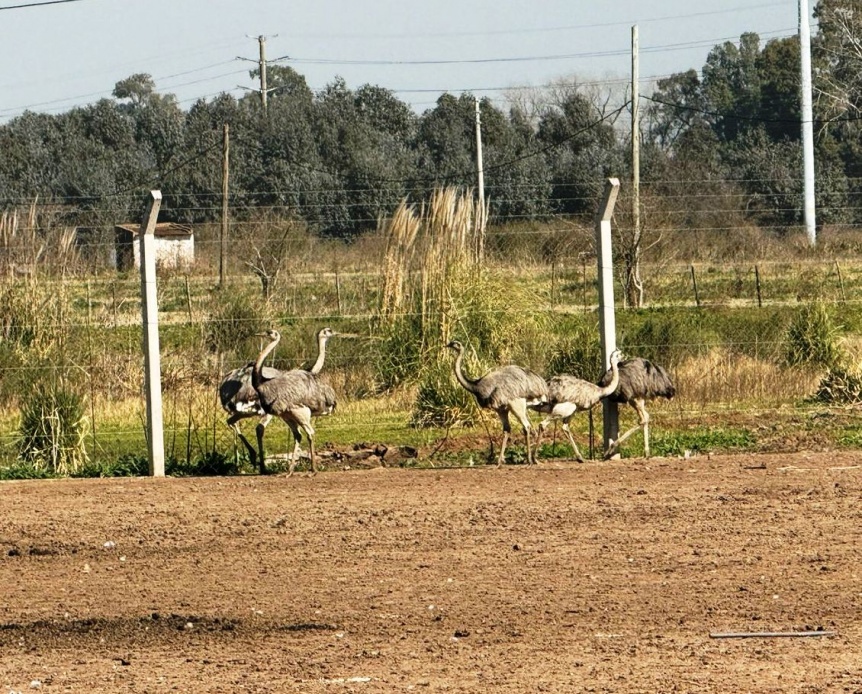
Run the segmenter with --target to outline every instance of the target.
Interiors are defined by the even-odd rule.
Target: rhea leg
[[[553,420],[558,419],[562,421],[562,427],[567,436],[574,453],[575,458],[580,462],[585,462],[576,444],[569,427],[569,423],[573,415],[578,411],[576,406],[572,403],[563,402],[555,404],[549,416],[542,420],[539,426],[536,444],[536,449],[538,449],[544,432]]]
[[[526,399],[516,399],[509,402],[509,408],[520,422],[524,432],[527,455],[527,464],[533,464],[537,463],[531,449],[531,425],[527,413]]]
[[[271,420],[271,415],[265,415],[261,422],[258,423],[256,427],[256,436],[258,445],[259,459],[259,470],[260,474],[266,474],[267,470],[265,464],[265,456],[263,440],[265,429]],[[252,459],[252,465],[254,465],[254,460]]]
[[[295,442],[293,451],[289,456],[289,466],[288,477],[292,475],[298,461],[301,438],[301,433],[298,424],[292,419],[284,418],[284,420],[292,432]]]
[[[308,439],[309,445],[309,452],[311,463],[312,475],[317,473],[315,449],[314,444],[314,439],[315,431],[312,424],[312,418],[311,411],[307,408],[302,408],[291,411],[299,428],[304,431]]]
[[[645,403],[643,400],[639,400],[634,403],[635,408],[638,412],[640,422],[643,429],[644,451],[644,456],[649,459],[650,456],[649,433],[649,422],[650,418],[645,408]]]
[[[621,443],[631,436],[635,432],[642,428],[644,432],[644,453],[645,457],[649,457],[648,429],[649,420],[649,416],[645,408],[645,403],[644,399],[636,399],[630,403],[638,414],[638,424],[627,431],[615,441],[611,443],[604,457],[607,459],[617,452]]]
[[[242,420],[246,418],[246,415],[239,413],[234,413],[228,418],[227,423],[235,433],[247,451],[251,465],[256,466],[257,453],[243,434],[238,423]]]
[[[570,430],[569,425],[570,418],[564,418],[562,421],[562,428],[568,437],[570,443],[573,449],[575,458],[578,462],[583,463],[584,459],[578,447]]]
[[[497,411],[498,415],[500,418],[503,428],[503,436],[499,455],[497,463],[497,467],[499,467],[503,464],[506,445],[510,435],[511,429],[508,413],[508,409],[505,408]]]

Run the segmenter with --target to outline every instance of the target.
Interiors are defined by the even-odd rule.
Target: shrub
[[[547,365],[547,373],[548,377],[564,373],[573,375],[586,380],[595,381],[603,374],[599,328],[592,319],[573,325],[571,329],[554,347]]]
[[[420,374],[422,363],[422,343],[415,338],[420,329],[415,315],[402,315],[380,323],[377,329],[380,339],[379,346],[374,356],[377,386],[374,390],[388,391],[416,379]]]
[[[269,328],[271,321],[267,304],[261,301],[258,294],[236,286],[214,292],[211,299],[212,303],[205,326],[204,340],[207,347],[214,353],[229,352],[248,338]]]
[[[221,476],[238,474],[239,470],[233,457],[215,451],[203,454],[200,458],[186,462],[171,458],[166,461],[166,474],[172,476]]]
[[[820,303],[814,303],[802,308],[792,320],[785,334],[785,362],[791,366],[808,365],[830,369],[838,366],[846,357],[840,344],[838,328],[834,325],[824,305]]]
[[[862,404],[862,375],[858,368],[847,368],[840,366],[836,366],[829,369],[820,382],[818,389],[813,397],[813,401],[829,404],[848,404],[855,405]]]
[[[55,385],[44,388],[36,388],[30,398],[22,403],[18,450],[20,460],[38,469],[48,470],[60,474],[70,474],[80,469],[88,459],[84,442],[87,426],[82,397],[74,392]]]
[[[627,357],[640,357],[654,361],[667,367],[671,367],[689,357],[697,350],[708,351],[711,343],[718,342],[712,325],[713,317],[705,312],[697,310],[673,310],[649,309],[639,311],[626,329],[622,331],[619,346]]]
[[[435,427],[472,426],[477,420],[477,407],[473,396],[454,380],[451,367],[441,359],[424,370],[419,386],[415,404],[410,421],[411,426],[422,427]]]

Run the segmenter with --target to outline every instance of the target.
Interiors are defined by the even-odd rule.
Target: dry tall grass
[[[475,200],[471,190],[460,192],[452,187],[436,190],[428,203],[417,206],[402,202],[391,219],[381,222],[380,231],[387,239],[383,268],[383,288],[380,310],[382,318],[391,325],[397,317],[418,310],[420,317],[420,340],[424,349],[432,342],[445,344],[451,337],[451,300],[465,271],[478,268],[484,253],[484,221],[486,212]]]
[[[824,370],[783,367],[773,362],[754,358],[723,348],[715,348],[703,355],[684,360],[675,370],[674,375],[679,395],[678,400],[683,408],[698,411],[707,411],[713,408],[737,407],[742,408],[769,408],[798,403],[815,392]]]

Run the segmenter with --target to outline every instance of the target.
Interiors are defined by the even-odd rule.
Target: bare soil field
[[[794,453],[575,463],[543,461],[538,467],[330,470],[312,476],[25,481],[0,483],[0,692],[514,692],[862,692],[862,455],[847,453]],[[804,631],[831,631],[819,636],[766,636],[762,633]],[[749,638],[715,638],[729,632],[757,632]]]

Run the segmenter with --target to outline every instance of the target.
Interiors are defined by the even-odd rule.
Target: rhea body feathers
[[[320,379],[319,374],[324,364],[327,341],[337,333],[328,328],[323,328],[318,333],[318,358],[310,370],[296,369],[281,372],[269,379],[262,364],[266,357],[277,345],[281,337],[279,331],[269,330],[265,334],[271,340],[260,353],[252,370],[252,385],[257,394],[260,406],[267,415],[279,417],[286,423],[294,435],[295,444],[290,463],[289,476],[293,471],[298,461],[299,449],[303,431],[308,437],[312,471],[317,472],[314,445],[314,429],[311,417],[331,414],[336,409],[336,396],[331,386]]]
[[[463,345],[457,341],[452,341],[446,345],[456,353],[453,368],[456,379],[462,387],[473,394],[480,407],[493,410],[497,413],[501,421],[504,433],[497,464],[501,465],[504,459],[506,445],[511,431],[509,416],[510,411],[519,420],[524,431],[528,462],[536,463],[531,447],[530,434],[531,427],[527,412],[528,406],[536,406],[547,400],[548,394],[547,384],[542,377],[530,370],[516,365],[501,366],[491,370],[481,377],[473,379],[466,376],[462,369],[464,350]]]
[[[264,432],[272,417],[266,413],[260,404],[258,396],[252,384],[252,372],[255,362],[249,362],[241,367],[234,369],[225,375],[219,385],[218,393],[221,406],[228,415],[227,424],[232,428],[247,451],[252,466],[257,465],[261,474],[266,474],[263,441]],[[260,420],[256,427],[257,449],[252,446],[241,431],[240,421],[257,416]],[[266,379],[274,378],[280,371],[270,367],[261,367],[262,377]]]
[[[569,423],[575,412],[590,410],[603,399],[614,393],[618,384],[619,372],[618,367],[621,357],[619,350],[614,350],[609,359],[611,376],[608,382],[602,386],[566,373],[552,377],[548,382],[548,397],[546,402],[533,408],[548,415],[540,424],[539,440],[551,421],[558,419],[562,421],[562,427],[570,442],[576,459],[583,463],[583,457],[569,428]]]
[[[650,456],[649,439],[649,425],[650,417],[646,409],[646,402],[658,398],[672,399],[676,393],[676,389],[670,376],[665,368],[644,358],[633,358],[620,362],[619,367],[618,385],[612,394],[608,396],[610,400],[620,403],[627,403],[633,407],[638,414],[638,424],[619,436],[617,440],[611,442],[605,454],[605,458],[609,458],[617,452],[621,443],[639,429],[643,429],[644,449],[645,458]],[[600,386],[609,382],[611,374],[607,371],[599,383]]]

